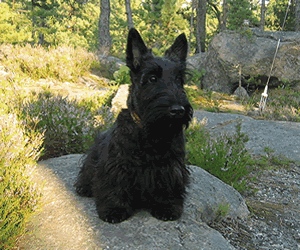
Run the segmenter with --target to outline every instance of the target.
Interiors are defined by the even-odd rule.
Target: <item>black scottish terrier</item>
[[[154,57],[150,49],[146,47],[139,33],[135,29],[131,29],[128,36],[126,64],[130,68],[131,84],[127,101],[128,109],[122,109],[111,129],[97,136],[95,143],[85,158],[75,186],[78,194],[82,196],[94,196],[99,217],[105,222],[116,223],[126,220],[136,211],[142,209],[148,210],[155,218],[166,221],[178,219],[182,215],[184,199],[189,181],[189,171],[184,164],[185,154],[185,140],[183,132],[183,127],[187,128],[193,115],[193,110],[188,100],[183,88],[186,71],[187,41],[184,34],[179,35],[172,46],[166,51],[164,57]]]

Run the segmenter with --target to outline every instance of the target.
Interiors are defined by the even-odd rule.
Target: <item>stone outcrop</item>
[[[248,84],[251,77],[255,79],[256,83],[253,82],[249,84],[261,84],[263,87],[270,73],[271,67],[279,39],[281,40],[278,52],[275,61],[274,67],[272,71],[269,86],[277,86],[282,83],[292,85],[300,85],[300,32],[285,32],[261,31],[257,29],[251,29],[252,35],[247,36],[243,34],[231,31],[227,31],[220,33],[213,38],[207,52],[204,55],[192,57],[188,59],[189,67],[199,69],[197,70],[205,69],[206,73],[202,79],[203,88],[226,93],[232,93],[238,85],[239,79],[239,68],[241,64],[242,79],[244,87]]]
[[[40,162],[33,176],[33,181],[40,182],[46,181],[43,187],[43,206],[41,211],[30,220],[27,229],[32,232],[19,241],[19,247],[23,249],[109,249],[205,249],[209,250],[224,249],[228,250],[235,249],[219,232],[209,227],[206,223],[216,220],[218,216],[246,218],[249,214],[247,207],[241,195],[234,189],[208,173],[199,167],[190,166],[192,174],[192,182],[188,190],[188,194],[182,217],[178,221],[166,222],[158,220],[145,211],[140,212],[120,224],[111,224],[101,221],[97,215],[93,198],[78,197],[75,192],[73,184],[78,173],[81,155],[68,155]]]

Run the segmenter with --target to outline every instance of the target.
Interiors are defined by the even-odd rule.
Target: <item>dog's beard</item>
[[[174,118],[164,112],[161,109],[160,112],[152,112],[146,113],[142,120],[143,122],[143,127],[147,135],[148,134],[150,138],[151,137],[158,139],[165,140],[170,140],[175,136],[182,132],[183,128],[187,128],[191,119],[192,113],[192,112],[189,107],[187,110],[185,114],[182,118]],[[155,110],[158,111],[160,110]]]

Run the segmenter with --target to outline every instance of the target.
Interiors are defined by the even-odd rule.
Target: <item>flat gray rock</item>
[[[200,168],[195,166],[190,166],[192,173],[193,181],[188,191],[189,193],[185,206],[184,212],[180,220],[171,222],[164,222],[156,219],[147,212],[139,212],[128,220],[118,224],[111,224],[101,221],[97,215],[93,198],[86,198],[77,196],[73,187],[74,182],[79,170],[79,162],[81,155],[68,155],[39,162],[32,180],[41,183],[45,181],[43,189],[43,209],[31,219],[27,226],[31,234],[24,236],[19,243],[19,247],[26,250],[45,249],[126,249],[202,249],[208,250],[235,249],[223,238],[220,233],[206,225],[202,219],[212,217],[208,220],[214,220],[214,215],[220,204],[230,203],[228,216],[246,217],[249,212],[239,193],[229,186]]]

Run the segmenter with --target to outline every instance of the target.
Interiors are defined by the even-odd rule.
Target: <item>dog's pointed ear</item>
[[[137,70],[141,64],[143,56],[147,54],[149,51],[141,37],[139,33],[135,28],[131,28],[129,32],[128,37],[126,55],[126,63],[128,67],[132,70]]]
[[[165,53],[165,57],[168,57],[173,60],[178,61],[185,61],[187,56],[187,52],[188,46],[186,37],[184,33],[183,33],[177,37],[173,44]]]

